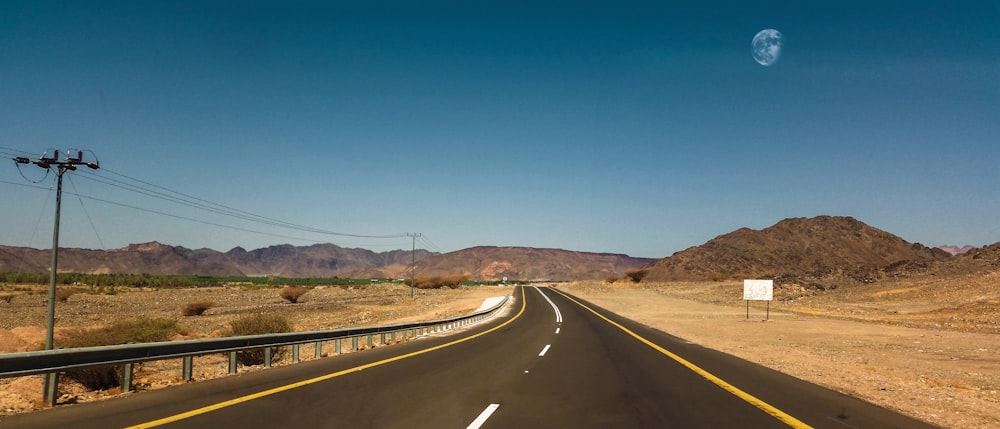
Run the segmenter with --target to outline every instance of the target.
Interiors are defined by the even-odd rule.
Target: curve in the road
[[[526,305],[523,288],[521,288],[521,307],[515,315],[506,321],[488,330],[443,344],[401,355],[327,374],[325,375],[285,385],[225,401],[152,421],[131,426],[125,429],[143,429],[156,427],[220,409],[268,396],[298,388],[352,373],[379,366],[455,345],[480,337],[503,328],[519,318],[525,311]]]

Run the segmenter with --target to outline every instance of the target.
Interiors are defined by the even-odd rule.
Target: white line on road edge
[[[493,403],[487,406],[485,410],[469,425],[468,425],[466,429],[479,429],[487,420],[499,407],[501,405]]]
[[[562,323],[562,319],[561,312],[551,299],[540,290],[536,285],[532,287],[541,294],[552,307],[555,313],[556,317],[556,323]]]
[[[539,355],[540,357],[545,355],[549,349],[550,347],[550,345],[546,345],[540,353]]]

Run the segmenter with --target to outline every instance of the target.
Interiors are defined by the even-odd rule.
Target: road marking
[[[501,405],[493,403],[487,406],[485,410],[469,425],[468,425],[466,429],[479,429],[487,420],[499,407]]]
[[[524,312],[526,307],[525,294],[522,286],[522,306],[518,313],[505,322],[495,327],[477,334],[462,338],[451,342],[359,366],[267,390],[221,402],[160,419],[128,427],[125,429],[141,429],[157,427],[227,407],[298,388],[352,373],[379,366],[444,348],[477,338],[501,329],[520,317]]]
[[[562,328],[556,328],[555,333],[555,334],[559,334],[560,333],[560,329]]]
[[[543,349],[538,356],[542,357],[543,356],[546,354],[550,347],[550,345],[546,345]]]
[[[539,292],[552,307],[555,313],[556,319],[556,323],[562,323],[563,320],[560,311],[554,302],[546,295],[537,286],[533,286],[534,289]]]
[[[692,363],[635,333],[622,325],[613,321],[563,292],[556,290],[556,292],[631,336],[665,355],[741,399],[747,402],[789,426],[796,429],[812,429],[812,427],[775,407],[734,386]]]

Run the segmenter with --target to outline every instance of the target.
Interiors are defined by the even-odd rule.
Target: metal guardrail
[[[433,321],[385,325],[380,326],[331,330],[255,335],[148,343],[144,343],[0,354],[0,378],[6,378],[40,374],[52,374],[73,369],[120,364],[124,366],[122,385],[124,391],[131,391],[133,363],[176,358],[184,359],[182,379],[191,380],[193,357],[218,353],[229,353],[229,373],[237,373],[236,354],[240,351],[265,349],[265,367],[271,367],[271,351],[276,347],[293,346],[293,363],[299,363],[299,348],[301,344],[315,343],[315,357],[321,356],[323,342],[336,341],[336,354],[342,353],[342,340],[351,339],[351,351],[359,350],[359,338],[367,337],[369,346],[373,346],[373,335],[381,335],[381,343],[386,345],[386,335],[390,335],[393,342],[399,334],[403,340],[431,333],[445,331],[470,325],[490,317],[504,308],[512,297],[508,296],[498,304],[490,308],[461,316]]]

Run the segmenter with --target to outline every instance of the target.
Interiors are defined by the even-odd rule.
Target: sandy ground
[[[244,315],[256,313],[279,313],[287,315],[297,331],[331,329],[449,318],[474,311],[491,298],[512,294],[512,287],[484,287],[436,290],[415,290],[396,284],[380,284],[355,288],[317,287],[305,294],[297,304],[291,304],[280,298],[278,289],[245,289],[238,287],[190,289],[124,289],[113,295],[78,293],[56,306],[56,338],[69,327],[97,327],[136,317],[162,317],[178,319],[186,333],[176,339],[226,336],[229,321]],[[33,292],[19,286],[6,289],[18,291],[10,303],[0,299],[0,353],[38,350],[44,343],[47,308],[43,287],[33,287]],[[0,415],[31,411],[41,407],[42,380],[40,376],[0,379]],[[136,370],[134,383],[137,390],[154,389],[182,382],[180,359],[147,362]],[[119,390],[92,392],[64,378],[59,383],[60,404],[92,401],[121,394]],[[227,376],[227,359],[220,354],[194,358],[193,379],[199,380]],[[204,300],[216,302],[203,316],[181,316],[181,308],[187,303]],[[300,349],[300,360],[314,359],[315,348],[308,344]],[[335,352],[335,343],[327,342],[322,352],[325,357]],[[274,365],[290,364],[290,352]],[[380,335],[373,338],[375,348],[383,346]],[[241,368],[240,373],[261,370],[261,367]],[[368,348],[367,341],[362,340],[359,347]],[[343,343],[342,352],[348,352],[348,343]]]
[[[752,302],[748,319],[741,283],[681,283],[637,286],[596,283],[574,283],[558,287],[595,304],[692,342],[736,356],[940,426],[954,428],[1000,428],[1000,336],[993,325],[972,329],[966,324],[949,324],[954,312],[944,311],[943,299],[923,313],[910,312],[903,315],[892,307],[913,308],[917,303],[904,299],[897,302],[880,301],[885,318],[871,315],[872,300],[858,299],[854,304],[820,295],[804,301],[821,301],[807,306],[802,298],[771,302],[768,318],[766,302]],[[884,292],[899,290],[899,283],[871,287],[869,293],[896,296],[904,294]],[[993,292],[985,301],[1000,299],[1000,289],[993,283]],[[972,317],[976,319],[996,317],[996,313]],[[907,325],[932,326],[928,328]]]
[[[561,284],[559,288],[632,319],[699,344],[716,349],[944,427],[957,428],[1000,428],[1000,276],[997,272],[959,278],[891,281],[821,292],[790,286],[777,290],[766,322],[764,302],[752,303],[748,320],[740,283],[609,284],[601,282]],[[448,317],[475,310],[488,298],[511,293],[511,288],[485,287],[435,291],[416,291],[415,299],[409,299],[409,289],[399,285],[379,285],[362,288],[318,288],[306,294],[298,305],[282,301],[276,289],[248,290],[229,288],[186,290],[133,290],[110,296],[78,294],[57,306],[58,326],[97,326],[136,315],[179,318],[189,337],[224,335],[229,320],[245,313],[278,311],[289,315],[298,330],[359,326]],[[20,294],[9,303],[0,300],[0,353],[31,349],[44,339],[44,299],[40,295]],[[40,376],[0,380],[0,414],[32,410],[41,392]],[[179,360],[144,364],[135,377],[140,391],[180,382]],[[226,376],[225,360],[218,355],[195,359],[195,380]],[[67,383],[62,390],[68,402],[96,400],[118,392],[86,392]],[[180,317],[182,304],[203,298],[218,303],[203,316]],[[302,360],[312,359],[313,347],[302,347]]]

